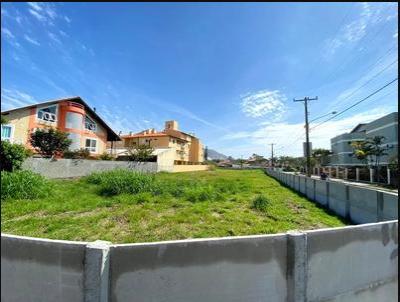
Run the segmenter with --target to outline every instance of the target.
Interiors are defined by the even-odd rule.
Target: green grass
[[[301,230],[343,226],[346,222],[291,190],[280,185],[277,181],[258,170],[218,170],[176,174],[162,173],[155,175],[151,186],[142,191],[133,191],[120,179],[124,190],[120,190],[115,194],[104,194],[102,181],[91,181],[87,178],[75,180],[52,180],[53,188],[49,197],[35,200],[7,199],[1,203],[1,224],[2,232],[20,235],[58,239],[91,241],[96,240],[106,240],[116,243],[142,242],[179,239],[277,233],[295,229]]]

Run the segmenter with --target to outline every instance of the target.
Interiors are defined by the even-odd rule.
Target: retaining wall
[[[340,216],[348,219],[356,224],[377,222],[398,219],[398,194],[384,191],[371,189],[333,181],[313,179],[300,175],[296,175],[292,173],[276,171],[277,170],[267,169],[266,172],[271,176],[277,179],[289,187],[305,195],[310,199],[328,208]]]
[[[2,234],[1,241],[1,302],[45,301],[119,302],[130,301],[162,301],[166,302],[193,301],[281,301],[289,302],[338,301],[393,301],[397,300],[398,226],[397,220],[378,223],[302,232],[289,232],[284,234],[189,240],[136,244],[112,244],[105,242],[71,242],[29,238]]]
[[[209,166],[207,165],[174,165],[172,171],[173,172],[184,172],[199,171],[203,171],[208,170]]]
[[[145,162],[141,163],[137,162],[121,161],[86,160],[80,159],[58,159],[54,161],[46,158],[29,158],[23,163],[22,168],[26,170],[30,170],[36,173],[38,173],[48,178],[62,178],[79,177],[84,176],[96,171],[100,171],[111,170],[119,168],[124,169],[129,169],[144,172],[158,172],[160,169],[156,162]]]

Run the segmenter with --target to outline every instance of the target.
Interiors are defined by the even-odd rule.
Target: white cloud
[[[61,42],[59,38],[54,33],[48,32],[48,36],[54,41],[59,44],[61,44]]]
[[[69,17],[65,16],[64,15],[64,20],[68,22],[69,23],[71,23],[71,19]]]
[[[294,123],[280,122],[278,123],[272,123],[264,125],[253,131],[243,131],[238,133],[226,135],[222,137],[223,146],[228,141],[235,141],[235,146],[231,147],[219,147],[218,150],[226,152],[235,156],[239,156],[242,154],[247,156],[253,153],[269,155],[266,150],[267,143],[274,142],[276,145],[276,155],[302,156],[302,143],[304,140],[304,123]],[[377,108],[379,109],[370,110],[359,113],[352,116],[330,121],[325,124],[310,131],[310,140],[314,148],[323,148],[330,149],[330,139],[336,136],[351,130],[360,123],[366,123],[381,117],[386,114],[390,113],[390,108]],[[311,124],[312,127],[317,124]]]
[[[25,34],[24,36],[25,40],[26,40],[31,43],[35,45],[40,46],[40,43],[34,39]]]
[[[286,100],[286,96],[280,93],[279,90],[270,91],[268,90],[262,90],[253,93],[249,93],[241,96],[241,108],[243,112],[247,116],[256,118],[261,117],[267,116],[274,120],[280,119],[285,110],[284,100]]]
[[[1,91],[1,102],[2,110],[6,110],[10,109],[24,106],[36,103],[36,102],[35,98],[28,94],[24,92],[22,92],[16,89],[8,89],[2,88]]]
[[[3,28],[2,26],[1,31],[5,36],[5,37],[10,39],[14,39],[15,37],[10,30],[4,27]]]
[[[36,11],[32,9],[29,9],[30,14],[34,16],[37,19],[42,22],[46,21],[47,19],[46,17]]]
[[[58,16],[53,4],[52,3],[38,2],[28,2],[28,4],[31,8],[29,10],[30,14],[34,16],[35,18],[44,23],[48,23],[49,25],[53,25],[52,19],[53,20],[55,20]]]
[[[37,11],[42,11],[42,7],[40,2],[27,2],[28,5],[33,9]]]
[[[325,41],[324,46],[325,59],[329,59],[341,47],[358,41],[365,37],[370,31],[372,27],[380,23],[389,21],[395,17],[391,12],[389,3],[375,3],[373,9],[369,3],[359,3],[360,7],[359,16],[341,27],[336,36],[330,38]]]
[[[396,32],[393,36],[393,38],[397,38],[398,36],[398,32]]]
[[[62,36],[67,37],[68,37],[68,33],[67,35],[64,31],[60,30],[59,31],[59,32]]]

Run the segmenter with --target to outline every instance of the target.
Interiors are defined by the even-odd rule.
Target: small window
[[[55,122],[56,122],[57,118],[56,119],[57,110],[57,106],[55,105],[51,106],[39,108],[38,109],[37,114],[37,118],[44,121]]]
[[[95,139],[86,139],[85,145],[85,149],[89,151],[89,152],[96,153],[97,140]]]
[[[91,118],[86,115],[85,118],[85,128],[86,130],[95,131],[97,130],[97,125]]]
[[[12,140],[13,128],[11,125],[1,125],[1,140],[6,141],[10,141]]]

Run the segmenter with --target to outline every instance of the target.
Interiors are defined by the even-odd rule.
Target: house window
[[[87,138],[85,144],[85,149],[92,153],[96,153],[97,140],[95,139],[91,139]]]
[[[11,125],[1,125],[1,140],[6,141],[12,141],[13,131],[13,126]]]
[[[82,130],[82,115],[78,113],[72,112],[67,112],[66,117],[66,128]]]
[[[92,119],[87,116],[85,116],[85,128],[86,130],[95,131],[97,130],[97,125]]]
[[[53,105],[46,107],[38,108],[37,114],[37,118],[40,120],[52,122],[56,122],[57,118],[56,119],[57,111],[57,105]]]

